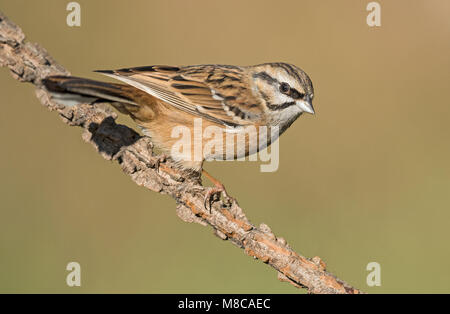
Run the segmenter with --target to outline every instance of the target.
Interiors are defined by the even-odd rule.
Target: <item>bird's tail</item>
[[[83,78],[68,76],[51,76],[44,79],[43,83],[46,88],[51,94],[53,100],[66,106],[72,106],[83,103],[91,103],[104,101],[109,102],[117,109],[121,112],[136,117],[143,109],[140,103],[150,103],[142,99],[150,97],[147,94],[129,85],[97,81]],[[149,119],[148,112],[149,110],[146,110],[146,115]]]
[[[69,76],[51,76],[44,79],[43,83],[45,86],[51,93],[54,99],[68,106],[72,106],[81,103],[90,103],[101,100],[113,102],[129,103],[131,105],[137,105],[131,97],[130,89],[133,87],[127,85],[110,83]]]

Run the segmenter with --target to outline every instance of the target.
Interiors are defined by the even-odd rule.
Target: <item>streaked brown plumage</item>
[[[117,79],[126,84],[114,84],[73,77],[52,76],[44,80],[47,89],[53,93],[55,100],[64,103],[89,102],[100,100],[110,101],[120,112],[130,115],[142,129],[145,134],[151,136],[154,143],[166,153],[171,155],[171,148],[177,140],[171,136],[172,129],[181,125],[194,131],[194,118],[202,118],[202,134],[209,125],[223,128],[224,133],[239,133],[244,127],[252,125],[258,130],[260,126],[279,127],[281,135],[303,112],[314,113],[311,103],[313,96],[313,86],[307,74],[297,67],[286,63],[268,63],[259,65],[244,67],[225,65],[201,65],[180,67],[174,66],[149,66],[98,72]],[[182,168],[200,170],[203,160],[182,160],[172,155]],[[247,145],[245,151],[235,151],[234,159],[251,154]],[[224,139],[223,151],[214,151],[216,157],[225,153],[227,143]],[[203,156],[208,159],[215,156]],[[269,138],[269,142],[277,138]],[[249,138],[245,134],[247,143]]]

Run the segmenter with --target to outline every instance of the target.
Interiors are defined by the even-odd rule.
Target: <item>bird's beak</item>
[[[303,111],[311,114],[315,114],[314,107],[313,109],[312,101],[308,95],[304,100],[297,101],[297,104],[299,108]]]

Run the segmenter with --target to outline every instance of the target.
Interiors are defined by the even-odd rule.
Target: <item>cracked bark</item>
[[[151,139],[141,136],[131,128],[115,123],[116,113],[105,104],[84,105],[68,108],[52,102],[42,85],[41,80],[50,75],[69,75],[69,72],[60,65],[40,45],[27,42],[21,29],[0,12],[0,66],[9,68],[13,77],[18,81],[31,83],[36,86],[36,95],[40,102],[51,111],[56,111],[66,124],[83,128],[82,138],[93,145],[98,152],[106,159],[118,162],[124,171],[137,184],[159,193],[170,195],[177,203],[176,213],[184,221],[212,227],[215,235],[224,240],[229,240],[238,247],[243,249],[246,254],[267,264],[277,270],[279,280],[288,282],[299,288],[306,288],[309,293],[334,293],[356,294],[361,292],[326,271],[324,262],[318,257],[309,259],[293,251],[283,238],[275,236],[267,225],[262,224],[258,227],[250,222],[237,202],[225,206],[221,200],[214,203],[210,212],[204,208],[204,198],[209,188],[202,186],[201,180],[197,175],[179,170],[168,160],[163,160],[153,150]]]

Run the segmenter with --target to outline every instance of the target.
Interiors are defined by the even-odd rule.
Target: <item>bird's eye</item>
[[[282,82],[284,83],[281,83],[279,88],[280,92],[284,94],[288,94],[290,90],[290,87],[288,83]]]

